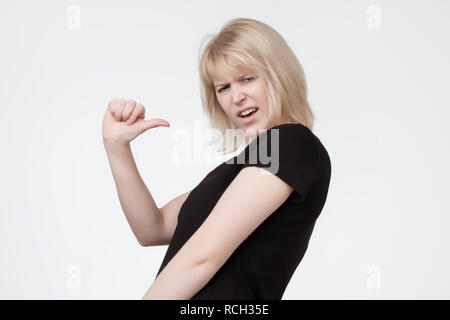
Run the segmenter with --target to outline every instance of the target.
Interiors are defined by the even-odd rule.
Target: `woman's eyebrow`
[[[217,86],[226,85],[229,83],[222,83],[220,82],[214,85],[215,87]],[[249,73],[247,73],[243,75],[239,77],[237,78],[240,79],[241,79],[247,76]]]

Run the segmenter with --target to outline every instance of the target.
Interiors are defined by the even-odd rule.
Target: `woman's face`
[[[269,103],[263,78],[259,77],[253,72],[235,68],[222,68],[217,70],[216,77],[213,81],[217,99],[223,110],[234,124],[236,128],[240,128],[247,134],[258,133],[258,129],[267,129],[276,125],[274,119],[269,119],[268,112]],[[251,108],[257,108],[256,112],[254,112],[248,117],[242,117],[240,113]]]

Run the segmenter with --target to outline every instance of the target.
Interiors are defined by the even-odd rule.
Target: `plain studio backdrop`
[[[101,136],[101,122],[108,103],[114,97],[135,99],[146,107],[146,118],[162,118],[170,122],[170,128],[160,127],[149,130],[131,143],[138,168],[158,206],[195,187],[205,175],[220,162],[197,157],[212,150],[205,144],[207,121],[201,107],[198,70],[198,49],[204,35],[218,32],[224,23],[236,17],[253,18],[269,24],[283,36],[303,65],[309,90],[309,100],[316,117],[314,132],[328,150],[332,164],[332,176],[327,201],[317,222],[308,250],[286,289],[283,299],[450,299],[449,179],[450,147],[449,141],[450,7],[450,1],[233,1],[9,1],[0,3],[0,133],[1,137],[0,178],[0,299],[140,299],[153,281],[168,246],[141,247],[134,237],[121,208]],[[179,136],[191,138],[184,141],[181,154]]]

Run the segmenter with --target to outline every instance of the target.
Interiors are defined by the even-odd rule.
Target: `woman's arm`
[[[278,177],[261,168],[255,167],[245,167],[236,177],[224,192],[208,217],[199,228],[183,246],[161,272],[142,299],[190,299],[203,288],[237,248],[259,225],[287,199],[294,189]]]
[[[153,198],[141,177],[136,166],[129,143],[125,145],[117,144],[109,144],[105,143],[105,147],[114,179],[121,206],[128,222],[136,238],[141,245],[145,246],[160,242],[162,235],[162,231],[163,221],[160,210],[155,203]]]
[[[102,133],[104,146],[106,150],[121,205],[130,226],[140,244],[144,246],[160,241],[163,223],[160,211],[143,181],[138,171],[131,151],[130,144],[137,136],[150,129],[161,126],[171,126],[168,122],[160,118],[145,120],[145,109],[143,105],[131,99],[127,100],[123,99],[112,99],[109,103],[104,115],[102,123]]]

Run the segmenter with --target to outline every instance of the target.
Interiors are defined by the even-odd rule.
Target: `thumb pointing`
[[[143,132],[151,128],[162,126],[170,127],[170,125],[166,120],[158,118],[154,118],[156,119],[144,120],[141,122],[141,126],[142,132]]]

